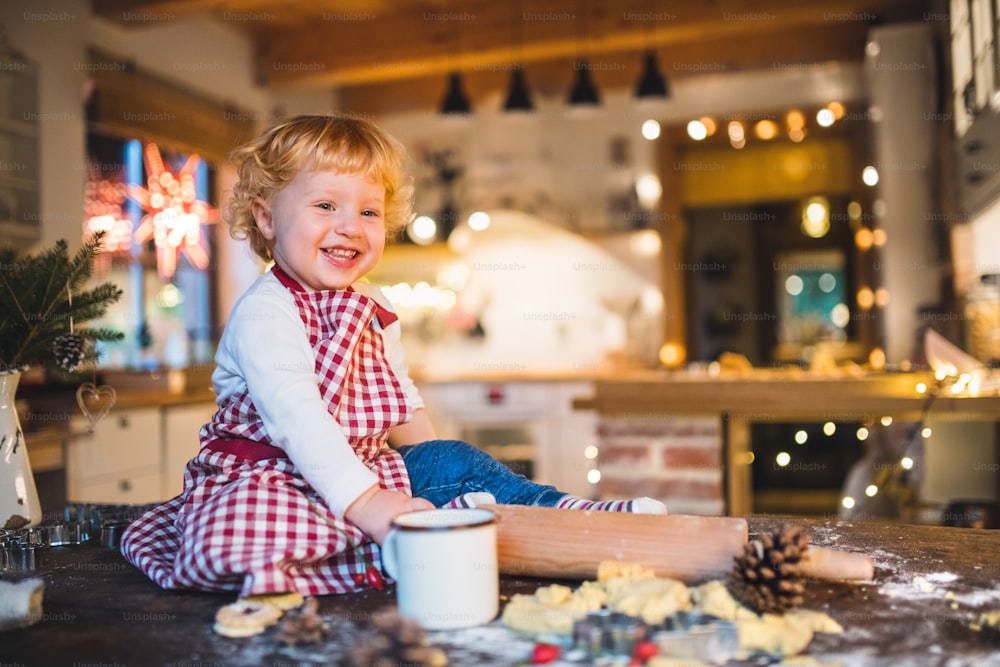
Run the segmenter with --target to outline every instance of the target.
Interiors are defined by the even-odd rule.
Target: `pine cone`
[[[289,646],[294,646],[300,643],[322,644],[325,639],[328,626],[318,614],[319,604],[318,599],[310,597],[305,600],[299,610],[287,612],[279,623],[275,639]]]
[[[350,654],[352,667],[395,667],[399,665],[418,667],[442,667],[448,664],[447,657],[441,650],[426,643],[423,629],[414,620],[401,616],[396,608],[392,607],[374,613],[371,621],[374,630],[362,635]]]
[[[53,345],[53,351],[57,364],[68,372],[73,372],[82,364],[85,354],[85,347],[86,341],[81,335],[69,333],[71,334],[63,334],[55,338]]]
[[[805,580],[798,565],[808,546],[810,539],[799,526],[787,525],[777,532],[763,534],[745,545],[743,554],[734,558],[735,566],[727,575],[727,586],[731,594],[746,606],[758,613],[783,613],[802,603],[805,589]]]

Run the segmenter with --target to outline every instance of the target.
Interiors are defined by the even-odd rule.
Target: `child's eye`
[[[324,210],[330,211],[334,209],[334,207],[331,203],[327,202],[322,202],[316,205],[316,206]]]
[[[380,211],[376,210],[368,209],[370,210],[363,210],[362,215],[370,217],[378,217],[381,215]]]

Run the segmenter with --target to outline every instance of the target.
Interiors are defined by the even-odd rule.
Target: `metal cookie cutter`
[[[680,612],[656,624],[646,623],[641,619],[618,612],[600,610],[574,622],[572,647],[565,658],[574,661],[627,660],[634,654],[637,644],[643,641],[654,641],[660,656],[692,659],[721,664],[734,657],[739,646],[736,623],[695,612]]]
[[[654,632],[652,637],[658,648],[661,655],[702,660],[719,664],[734,658],[739,646],[737,623],[700,613],[682,611],[665,620],[663,625],[668,626]]]

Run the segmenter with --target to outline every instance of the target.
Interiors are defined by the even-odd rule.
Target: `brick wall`
[[[601,473],[598,489],[601,498],[616,498],[648,496],[662,500],[671,513],[686,514],[719,515],[724,513],[723,476],[723,431],[719,415],[699,417],[633,415],[625,416],[601,415],[598,426],[599,453],[597,463]]]

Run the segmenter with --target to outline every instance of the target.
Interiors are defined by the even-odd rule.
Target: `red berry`
[[[366,576],[364,572],[360,572],[353,575],[353,581],[356,586],[360,586],[364,584],[366,580]]]
[[[541,643],[534,645],[531,657],[532,664],[546,664],[554,661],[561,655],[561,648],[556,645]]]
[[[652,641],[646,640],[638,643],[635,647],[630,665],[642,665],[650,659],[658,654],[658,647],[656,643]]]
[[[370,565],[367,569],[365,574],[368,582],[375,589],[380,591],[384,589],[385,585],[382,575],[374,565]]]

